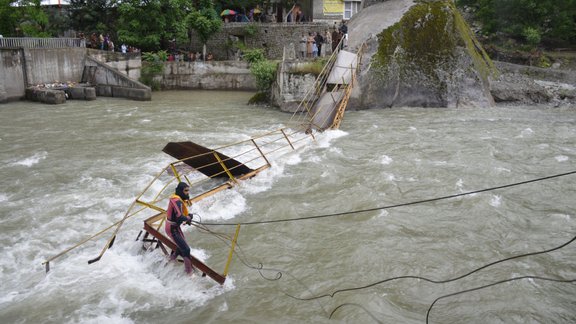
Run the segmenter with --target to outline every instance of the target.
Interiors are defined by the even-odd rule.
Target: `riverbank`
[[[535,105],[551,107],[576,107],[576,71],[572,70],[562,70],[551,68],[540,68],[501,62],[495,62],[496,66],[500,72],[498,77],[491,80],[490,91],[497,105]]]

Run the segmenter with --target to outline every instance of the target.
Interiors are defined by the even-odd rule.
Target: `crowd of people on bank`
[[[327,56],[332,54],[340,43],[340,49],[347,47],[348,33],[348,27],[346,21],[343,19],[339,26],[335,22],[333,27],[324,31],[308,32],[307,35],[303,32],[299,41],[299,46],[297,47],[298,57],[304,59]],[[141,52],[138,48],[122,43],[118,49],[109,34],[98,33],[92,33],[86,42],[86,46],[90,48],[113,52],[118,51],[123,54]],[[168,61],[185,61],[189,62],[198,61],[211,61],[215,59],[211,52],[207,53],[205,57],[202,53],[181,51],[177,49],[175,40],[172,40],[168,49]],[[299,8],[293,8],[289,14],[299,15]],[[79,38],[86,39],[83,33],[78,33]]]
[[[320,57],[332,54],[340,44],[340,49],[347,47],[348,35],[348,29],[346,21],[342,21],[340,25],[337,28],[335,24],[330,32],[328,29],[323,32],[309,32],[307,35],[303,32],[299,42],[299,58],[313,58]]]
[[[273,8],[269,8],[266,10],[262,10],[258,4],[253,8],[249,10],[243,8],[239,11],[227,9],[221,13],[221,17],[224,23],[238,22],[241,23],[257,22],[268,23],[282,22],[291,23],[297,23],[312,22],[312,16],[306,16],[304,12],[299,4],[294,4],[288,12],[284,13],[283,10],[277,11]]]
[[[237,12],[233,10],[223,11],[221,15],[222,18],[225,23],[232,22],[242,22],[246,23],[251,22],[260,22],[264,23],[269,22],[274,22],[271,20],[269,15],[264,14],[257,4],[256,7],[251,9],[248,11],[241,12]]]
[[[90,48],[96,49],[113,52],[117,51],[123,54],[130,53],[137,53],[141,51],[138,48],[131,46],[122,43],[119,47],[115,47],[115,45],[112,39],[109,34],[104,35],[100,32],[98,36],[96,33],[92,33],[90,37],[87,42],[86,46]],[[79,37],[84,39],[85,38],[83,33],[79,33]]]
[[[209,52],[204,56],[202,53],[198,52],[194,52],[177,51],[170,53],[168,56],[167,61],[172,61],[177,62],[182,61],[186,62],[203,61],[213,61],[214,59],[214,55],[210,52]]]

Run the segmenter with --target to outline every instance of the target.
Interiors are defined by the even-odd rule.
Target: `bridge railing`
[[[348,68],[352,78],[348,81],[344,80],[339,84],[328,86],[327,82],[331,72],[335,65],[339,54],[343,46],[344,38],[342,38],[336,48],[328,59],[321,72],[317,77],[313,85],[305,95],[290,120],[291,123],[308,130],[312,128],[322,130],[327,129],[322,126],[326,123],[331,114],[324,114],[326,120],[322,120],[320,124],[314,122],[317,114],[318,115],[322,112],[314,107],[324,92],[332,92],[336,93],[342,91],[344,95],[339,101],[335,101],[331,107],[327,107],[323,108],[336,112],[330,126],[326,128],[335,129],[339,127],[356,79],[356,72],[362,56],[364,45],[363,43],[356,54],[357,56],[354,65],[348,66],[340,66],[340,68]]]
[[[357,58],[355,62],[355,66],[350,66],[349,69],[351,73],[351,78],[349,83],[345,85],[344,92],[344,96],[342,100],[338,106],[336,112],[331,129],[338,129],[342,121],[344,114],[344,112],[347,106],[352,90],[356,83],[356,75],[365,50],[365,42],[359,48],[357,54]]]
[[[275,157],[303,147],[311,142],[316,141],[313,133],[307,134],[301,129],[280,128],[264,134],[258,135],[242,141],[221,146],[209,152],[189,157],[169,163],[154,177],[132,203],[122,218],[117,222],[43,262],[48,273],[52,261],[88,242],[101,237],[105,233],[114,229],[114,233],[105,245],[99,256],[88,263],[96,262],[112,244],[119,229],[127,219],[140,215],[145,219],[160,212],[164,212],[174,188],[181,180],[188,183],[190,187],[190,203],[195,203],[226,189],[232,188],[242,180],[248,179],[271,166],[271,160]],[[226,162],[230,159],[238,159],[242,165],[254,170],[249,173],[235,178],[231,173],[233,168],[226,168]],[[193,159],[206,154],[213,154],[219,160],[193,169],[185,164],[186,160]],[[219,163],[224,171],[208,176],[197,170],[210,166]],[[162,217],[155,226],[158,231],[161,227],[164,220]],[[219,152],[230,158],[221,160]],[[219,180],[218,176],[225,176]]]
[[[307,129],[308,125],[312,123],[312,109],[323,92],[330,72],[335,64],[343,41],[341,40],[324,66],[322,70],[316,79],[312,87],[310,87],[306,93],[290,119],[290,124]],[[331,46],[331,44],[326,44],[326,46]]]
[[[57,48],[80,47],[86,47],[86,43],[85,39],[77,38],[40,38],[18,37],[0,37],[0,48]]]

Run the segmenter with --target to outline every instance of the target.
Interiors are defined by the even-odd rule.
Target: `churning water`
[[[135,241],[144,221],[136,216],[125,223],[114,245],[99,262],[89,265],[86,261],[98,255],[110,232],[54,260],[47,275],[41,262],[120,220],[135,197],[172,158],[160,151],[167,142],[189,140],[213,148],[281,127],[291,116],[274,110],[245,105],[251,93],[184,91],[155,93],[151,103],[102,98],[92,102],[74,101],[55,106],[21,102],[0,105],[0,251],[0,323],[329,323],[424,323],[430,306],[439,297],[519,277],[532,276],[562,280],[576,280],[576,242],[557,250],[499,263],[452,282],[434,283],[414,277],[378,283],[396,276],[417,276],[439,281],[459,277],[485,265],[508,257],[551,249],[569,241],[576,235],[576,178],[574,174],[490,191],[386,209],[379,208],[510,184],[576,171],[576,110],[517,107],[477,109],[389,109],[347,112],[340,130],[317,134],[317,142],[272,160],[273,167],[242,184],[194,205],[203,222],[230,223],[299,218],[364,210],[370,211],[288,222],[242,226],[238,254],[233,260],[227,282],[221,286],[206,278],[184,276],[182,265],[169,263],[160,251],[142,252],[142,241]],[[429,314],[430,323],[576,323],[576,284],[527,277],[437,300]],[[184,229],[194,254],[220,271],[229,249],[210,235],[190,227]],[[214,231],[232,235],[234,226],[211,226]]]

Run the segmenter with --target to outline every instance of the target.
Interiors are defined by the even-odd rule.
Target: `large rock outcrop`
[[[349,48],[353,51],[363,47],[363,56],[358,75],[358,83],[353,93],[349,106],[352,109],[380,108],[405,106],[424,107],[487,107],[495,104],[489,89],[489,77],[497,71],[451,0],[423,1],[401,0],[389,0],[365,8],[349,22]]]

